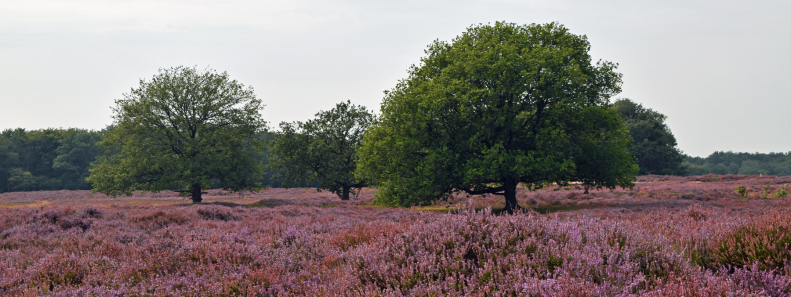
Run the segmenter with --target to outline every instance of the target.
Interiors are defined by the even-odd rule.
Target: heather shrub
[[[90,228],[93,223],[92,219],[85,219],[77,217],[67,217],[59,220],[58,224],[62,229],[66,230],[74,228],[78,228],[83,231],[85,231]]]
[[[758,218],[734,231],[719,242],[712,252],[714,258],[720,266],[731,267],[756,267],[762,270],[775,270],[782,269],[787,261],[791,261],[791,217],[776,212]]]
[[[487,212],[474,212],[468,210],[459,215],[440,217],[431,222],[414,226],[399,236],[381,238],[369,246],[362,246],[355,255],[356,272],[362,284],[383,290],[393,290],[399,294],[410,295],[450,294],[454,295],[519,294],[524,293],[536,295],[553,294],[553,287],[574,284],[578,287],[586,287],[592,296],[611,295],[626,292],[634,293],[652,287],[655,281],[686,269],[689,265],[682,255],[673,248],[670,241],[650,237],[645,231],[627,223],[605,220],[585,219],[566,222],[532,214],[494,216]]]
[[[359,224],[352,228],[342,230],[336,233],[327,240],[328,244],[338,247],[342,251],[347,251],[360,245],[369,243],[372,240],[378,237],[387,237],[392,236],[403,231],[403,227],[398,224],[390,222],[373,222],[367,223]]]
[[[88,206],[86,207],[78,210],[76,213],[79,217],[84,218],[102,218],[103,214],[103,213],[100,209],[93,206]]]
[[[791,288],[791,279],[778,274],[773,271],[764,270],[756,263],[749,267],[739,268],[734,269],[734,272],[728,277],[738,286],[749,291],[758,293],[765,296],[790,296]]]
[[[590,199],[601,205],[585,209],[544,214],[532,212],[496,215],[488,211],[472,211],[472,204],[455,212],[430,213],[404,209],[390,209],[337,201],[329,194],[305,190],[274,190],[249,201],[282,199],[288,202],[268,207],[229,207],[214,204],[194,206],[144,205],[114,201],[109,205],[93,207],[80,206],[69,197],[66,206],[0,208],[0,296],[487,296],[788,296],[791,263],[782,259],[783,239],[788,237],[791,215],[766,209],[788,209],[790,200],[738,200],[733,190],[737,182],[757,192],[762,185],[780,186],[789,180],[768,178],[731,180],[726,177],[722,182],[698,182],[688,177],[669,177],[668,181],[641,184],[639,191],[590,191]],[[554,200],[573,201],[570,194],[582,191],[554,191],[550,189],[522,193],[520,202],[534,198],[540,208]],[[322,208],[307,196],[289,197],[293,195],[325,195],[336,205]],[[695,200],[706,195],[719,198],[710,202]],[[30,192],[34,199],[44,199],[47,193]],[[671,199],[685,194],[696,195],[691,200]],[[81,219],[91,226],[81,229]],[[738,259],[727,264],[723,259]],[[588,198],[575,194],[573,199]],[[180,203],[176,196],[170,201]]]
[[[201,206],[197,208],[196,212],[199,216],[201,218],[205,220],[212,220],[229,221],[238,220],[242,218],[234,214],[229,207],[221,206]]]
[[[147,213],[134,217],[131,221],[136,223],[143,228],[152,228],[157,229],[172,224],[180,225],[191,221],[191,218],[182,212],[170,210],[169,211],[157,210],[152,212]]]
[[[33,216],[30,222],[34,225],[39,226],[39,229],[45,230],[47,225],[55,225],[64,230],[67,230],[73,228],[78,228],[83,231],[89,229],[96,217],[101,217],[101,212],[97,209],[93,207],[88,207],[76,211],[70,208],[63,209],[61,208],[54,208],[45,210]]]
[[[717,266],[712,254],[712,246],[716,245],[722,233],[735,229],[743,224],[741,219],[723,217],[722,214],[710,208],[695,204],[679,212],[671,213],[664,211],[642,214],[634,218],[632,222],[645,229],[656,236],[663,236],[670,240],[676,248],[682,252],[690,264],[707,269],[713,269]]]
[[[65,212],[63,209],[59,208],[52,208],[42,212],[39,216],[37,216],[42,222],[52,224],[57,224],[58,220],[64,217],[65,216]]]
[[[587,194],[582,193],[578,192],[573,192],[571,193],[567,194],[565,198],[569,200],[575,201],[578,200],[588,200],[593,198],[593,197]]]
[[[669,277],[668,279],[658,281],[656,287],[650,291],[644,292],[639,296],[650,297],[683,296],[703,296],[708,297],[731,296],[761,296],[739,287],[729,278],[714,274],[708,271],[700,273],[692,273]]]
[[[47,291],[51,291],[57,286],[73,286],[82,285],[84,278],[89,274],[89,268],[84,265],[85,261],[75,254],[56,253],[47,256],[29,269],[32,273],[29,280],[33,286],[38,287]]]

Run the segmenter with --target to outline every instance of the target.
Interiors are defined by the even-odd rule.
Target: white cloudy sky
[[[505,21],[523,24],[558,21],[576,34],[588,35],[594,58],[618,62],[625,79],[621,97],[627,97],[667,115],[669,124],[685,154],[704,156],[716,150],[759,152],[791,151],[791,1],[673,1],[566,1],[510,0],[488,1],[403,1],[311,0],[273,1],[228,0],[224,1],[0,0],[0,129],[17,128],[74,127],[100,129],[111,122],[110,106],[142,78],[151,78],[161,66],[195,65],[225,71],[241,82],[252,86],[267,105],[263,115],[273,127],[281,121],[305,120],[345,99],[378,110],[383,90],[392,88],[411,64],[418,63],[424,49],[433,39],[450,40],[473,24]]]

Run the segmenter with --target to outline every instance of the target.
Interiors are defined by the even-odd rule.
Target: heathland
[[[635,188],[584,192],[573,185],[532,191],[520,188],[517,195],[520,204],[530,208],[513,214],[497,213],[503,206],[502,198],[460,195],[427,207],[387,208],[370,205],[375,190],[367,188],[347,202],[330,193],[304,189],[268,189],[258,192],[234,193],[209,189],[202,205],[194,205],[172,192],[146,193],[114,198],[85,191],[49,191],[0,193],[0,296],[289,296],[375,295],[572,296],[787,296],[791,287],[789,268],[791,240],[791,215],[786,210],[791,204],[787,192],[791,177],[711,175],[688,177],[640,176]]]
[[[347,100],[305,122],[280,123],[280,131],[270,131],[260,112],[265,104],[250,87],[230,78],[227,73],[181,66],[163,69],[115,102],[112,124],[100,132],[78,129],[6,130],[0,133],[0,295],[19,296],[625,296],[788,296],[791,290],[791,221],[787,154],[754,155],[717,152],[706,159],[684,157],[662,114],[626,98],[610,100],[621,91],[622,77],[613,61],[592,62],[588,37],[571,33],[559,23],[524,25],[500,22],[472,27],[450,42],[434,41],[421,59],[396,86],[386,92],[378,115]],[[312,187],[316,190],[271,188],[275,186]]]

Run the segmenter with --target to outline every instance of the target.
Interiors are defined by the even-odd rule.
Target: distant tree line
[[[717,151],[706,157],[698,157],[686,156],[682,165],[686,168],[687,174],[692,175],[715,174],[733,174],[756,175],[760,174],[769,175],[774,175],[791,176],[791,152],[783,153],[757,153],[725,152]]]
[[[105,150],[97,144],[103,137],[106,131],[96,131],[76,128],[60,129],[51,128],[38,130],[28,130],[21,128],[3,130],[0,134],[0,193],[7,192],[49,190],[89,190],[94,186],[85,180],[89,175],[89,169],[99,156],[105,156]],[[255,179],[262,185],[272,187],[286,187],[286,181],[276,168],[267,167],[263,171],[262,175]],[[288,186],[301,187],[316,187],[319,182],[306,178],[289,180]],[[269,164],[271,153],[265,149],[257,158],[264,164]],[[257,135],[268,143],[275,139],[275,134],[266,132]]]
[[[29,130],[19,128],[3,130],[0,134],[0,192],[51,190],[89,190],[93,186],[85,180],[89,174],[88,170],[97,157],[104,154],[103,150],[97,143],[102,139],[104,132],[76,128]],[[647,126],[633,123],[638,121],[632,120],[631,124],[627,121],[633,138],[636,144],[630,152],[638,159],[641,174],[701,175],[706,174],[741,174],[754,175],[758,174],[791,176],[791,152],[783,153],[767,153],[715,152],[707,157],[694,157],[681,154],[682,162],[675,164],[675,142],[666,141],[662,146],[646,137],[638,140],[635,134],[651,135],[651,129],[640,130],[634,126]],[[320,183],[316,177],[316,172],[304,170],[304,176],[296,175],[282,164],[281,166],[267,166],[258,180],[262,185],[275,188],[288,187],[319,187]],[[652,156],[648,152],[665,150],[666,155],[655,156],[654,159],[672,160],[669,166],[661,166],[660,162],[655,161],[655,166],[644,161]],[[270,164],[277,159],[270,150],[266,150],[257,157],[264,164]],[[258,135],[268,144],[273,144],[278,134],[267,132]],[[673,137],[669,131],[664,128],[653,130],[658,139]],[[623,100],[618,100],[614,105],[623,107]]]
[[[665,122],[666,116],[654,110],[645,107],[628,99],[618,99],[611,106],[625,122],[633,141],[630,153],[637,161],[641,175],[700,175],[709,174],[780,175],[787,176],[791,175],[791,153],[763,153],[715,152],[707,157],[694,157],[685,155],[677,147],[676,139]]]
[[[4,130],[0,135],[0,192],[68,189],[72,190],[81,189],[91,189],[91,185],[85,180],[88,176],[88,167],[103,150],[96,144],[102,137],[103,132],[72,128],[68,129],[46,129],[29,131],[21,128]]]

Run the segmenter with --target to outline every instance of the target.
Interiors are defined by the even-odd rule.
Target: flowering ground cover
[[[791,178],[770,176],[705,176],[683,177],[643,176],[634,189],[594,190],[586,194],[583,189],[551,187],[537,191],[520,190],[519,203],[534,209],[515,214],[496,214],[502,198],[459,195],[431,206],[409,209],[384,208],[368,205],[376,190],[367,189],[351,202],[340,201],[334,194],[307,189],[270,189],[255,193],[232,193],[212,189],[205,197],[205,205],[191,205],[182,197],[162,192],[114,198],[83,191],[56,191],[0,194],[0,295],[15,296],[371,296],[430,296],[453,295],[490,296],[788,296],[791,291],[791,196],[783,196],[783,189],[791,189]]]

